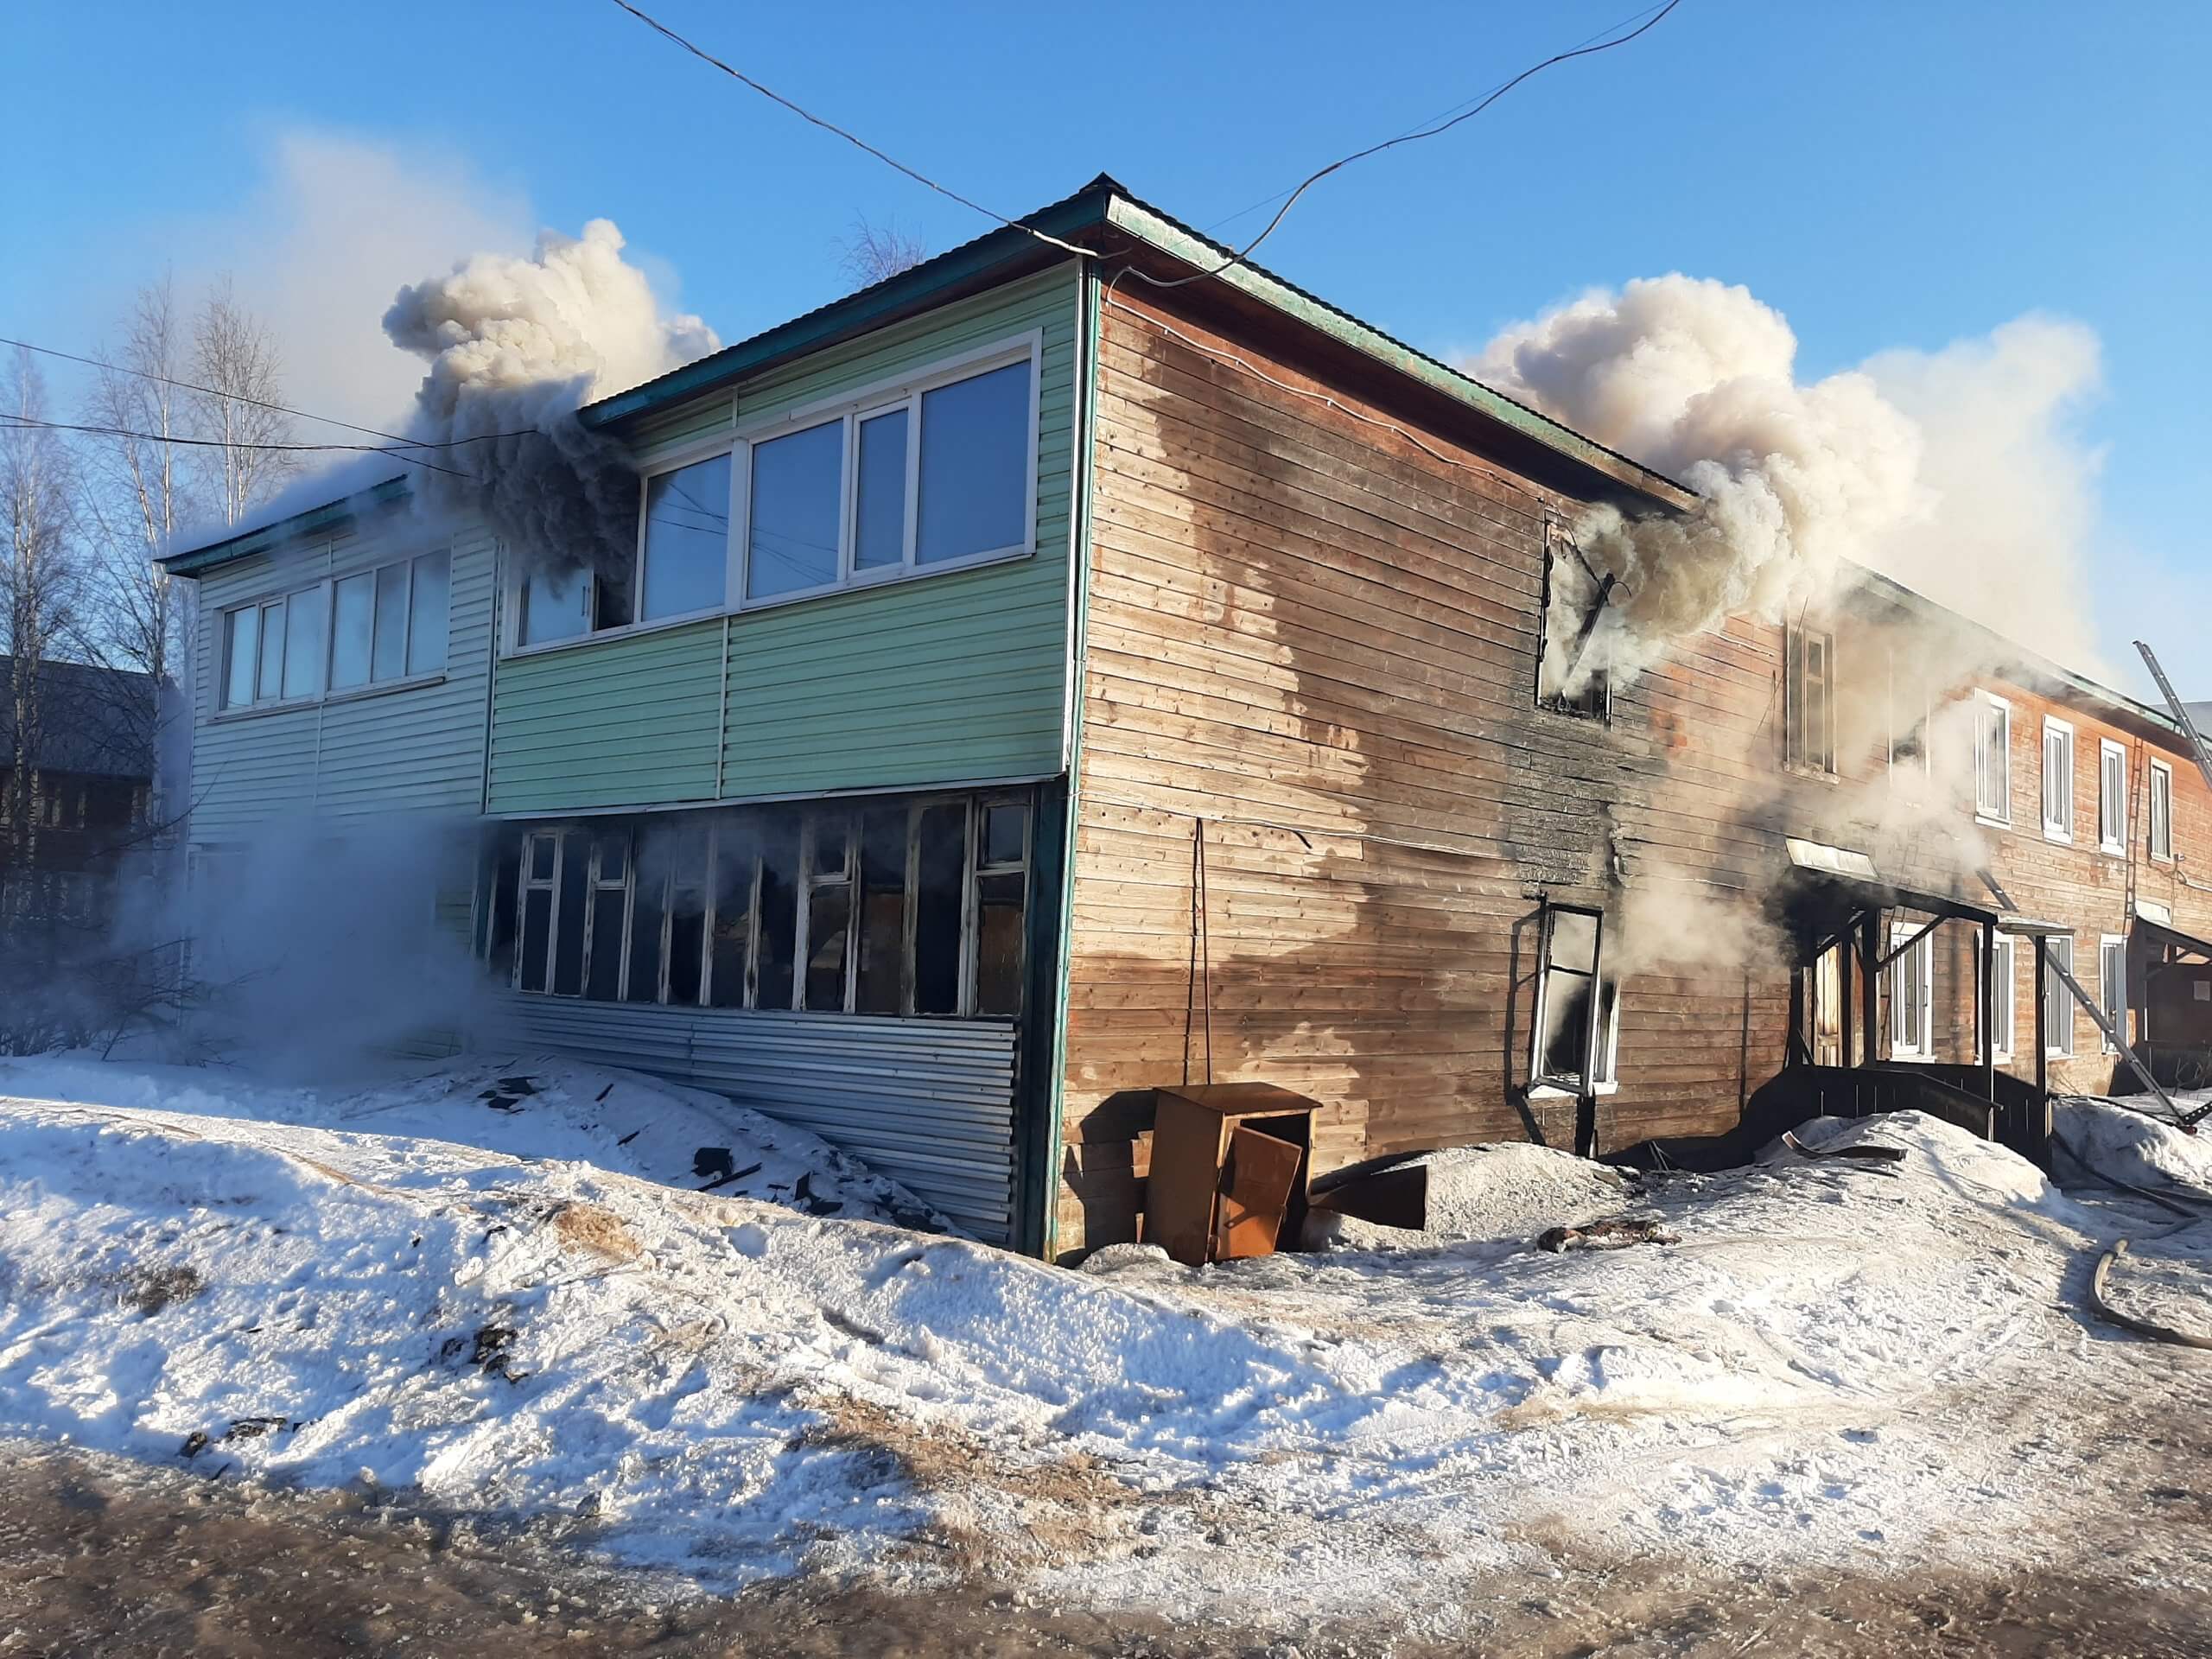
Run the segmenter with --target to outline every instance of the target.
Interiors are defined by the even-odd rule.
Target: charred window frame
[[[1540,963],[1533,1025],[1532,1084],[1586,1097],[1615,1086],[1618,1018],[1618,984],[1603,973],[1604,913],[1597,907],[1548,902],[1543,909],[1540,934]]]
[[[1603,666],[1593,669],[1572,692],[1554,688],[1579,668],[1617,582],[1611,575],[1600,577],[1583,556],[1578,546],[1555,525],[1547,525],[1543,588],[1538,616],[1535,703],[1539,709],[1609,725],[1612,713],[1610,671]]]
[[[1837,772],[1835,637],[1832,631],[1807,626],[1801,622],[1786,626],[1784,683],[1786,762],[1796,769],[1833,777]]]
[[[957,795],[868,803],[728,809],[621,823],[525,828],[486,862],[494,892],[479,949],[514,989],[594,1001],[874,1015],[1012,1018],[1022,1012],[1034,812],[1027,795]]]
[[[1888,715],[1887,760],[1891,786],[1916,791],[1932,778],[1932,753],[1929,739],[1934,709],[1925,667],[1893,646],[1888,652]]]

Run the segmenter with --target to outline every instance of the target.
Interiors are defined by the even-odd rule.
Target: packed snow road
[[[997,1593],[1140,1625],[1163,1612],[1249,1634],[1385,1628],[1410,1645],[1500,1628],[1499,1584],[1769,1582],[1777,1573],[1868,1584],[1947,1561],[2000,1584],[2131,1574],[2141,1597],[2204,1605],[2212,1583],[2200,1440],[2162,1483],[2114,1487],[2114,1446],[2142,1450],[2140,1425],[2212,1408],[2210,1357],[2146,1345],[2082,1313],[2090,1265],[2116,1232],[2136,1235],[2145,1274],[2187,1285],[2212,1240],[2056,1192],[2024,1160],[1912,1116],[1819,1132],[1900,1148],[1892,1166],[1786,1158],[1719,1177],[1666,1177],[1618,1198],[1681,1241],[1603,1255],[1543,1255],[1516,1227],[1189,1272],[1146,1250],[1115,1250],[1076,1274],[937,1233],[927,1207],[804,1136],[711,1099],[553,1061],[518,1061],[365,1091],[302,1093],[192,1073],[47,1062],[0,1068],[0,1432],[197,1476],[435,1514],[607,1572],[658,1601],[789,1584]],[[1516,1148],[1488,1166],[1518,1205],[1586,1184],[1572,1160]],[[2162,1530],[2108,1562],[2082,1552],[2147,1516]]]

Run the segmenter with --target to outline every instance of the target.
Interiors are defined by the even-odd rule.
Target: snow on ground
[[[2193,1136],[2154,1113],[2149,1096],[2124,1100],[2086,1097],[2059,1098],[2054,1101],[2054,1130],[2062,1156],[2091,1175],[2162,1192],[2171,1189],[2212,1198],[2212,1118]],[[2208,1097],[2202,1091],[2174,1095],[2175,1103],[2185,1111]]]
[[[660,1184],[694,1131],[607,1146],[584,1079],[543,1090],[568,1102],[512,1142],[467,1105],[487,1083],[473,1071],[312,1104],[313,1124],[286,1123],[274,1098],[210,1075],[48,1067],[0,1071],[1,1431],[281,1481],[406,1489],[440,1509],[517,1516],[584,1547],[715,1589],[785,1569],[864,1567],[911,1584],[971,1570],[1096,1602],[1246,1611],[1253,1620],[1390,1605],[1416,1630],[1451,1632],[1462,1577],[1571,1548],[1749,1565],[1835,1560],[1908,1571],[1933,1550],[1994,1563],[2063,1548],[2075,1490],[2061,1459],[2017,1452],[2114,1402],[2109,1333],[2075,1313],[2087,1256],[2112,1229],[2009,1153],[1912,1114],[1837,1130],[1906,1150],[1887,1168],[1799,1160],[1711,1176],[1655,1177],[1629,1213],[1661,1219],[1680,1243],[1554,1256],[1507,1237],[1389,1253],[1349,1249],[1192,1270],[1129,1249],[1072,1274],[955,1239],[849,1218]]]

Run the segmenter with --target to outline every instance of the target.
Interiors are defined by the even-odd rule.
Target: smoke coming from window
[[[1574,527],[1581,557],[1555,566],[1542,689],[1571,696],[1599,667],[1624,683],[1655,664],[1673,645],[1739,613],[1781,621],[1829,593],[1846,563],[1870,566],[2033,647],[2094,669],[2081,558],[2093,520],[2097,455],[2069,430],[2067,418],[2097,384],[2097,341],[2080,326],[2031,316],[1936,353],[1892,352],[1815,382],[1796,378],[1797,340],[1783,316],[1742,288],[1674,274],[1599,292],[1503,331],[1466,366],[1478,378],[1695,489],[1703,500],[1688,514],[1632,517],[1601,505]],[[1581,626],[1605,576],[1618,578],[1594,629]]]
[[[480,512],[517,556],[558,575],[584,565],[618,570],[631,550],[637,514],[636,475],[621,445],[587,430],[575,416],[584,404],[637,385],[718,349],[717,337],[698,317],[664,312],[642,270],[623,258],[624,239],[614,223],[592,219],[577,239],[544,232],[529,257],[479,253],[457,264],[448,274],[403,288],[382,321],[391,340],[430,365],[419,389],[410,435],[438,441],[475,440],[440,457],[466,479],[423,469],[416,486],[427,507]]]

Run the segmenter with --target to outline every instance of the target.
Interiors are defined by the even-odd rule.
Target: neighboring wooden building
[[[0,929],[53,924],[79,930],[99,928],[107,918],[111,886],[118,861],[148,825],[154,773],[156,706],[150,677],[90,664],[50,660],[40,664],[40,741],[29,750],[17,741],[11,702],[0,696],[0,802],[8,798],[10,777],[19,766],[34,772],[30,814],[19,836],[0,817]],[[12,659],[0,655],[0,688],[10,683]]]
[[[1892,657],[1933,607],[1872,578],[1816,630],[1731,620],[1640,679],[1560,705],[1537,697],[1550,575],[1589,504],[1681,512],[1691,494],[1218,250],[1103,179],[1028,222],[1089,257],[1005,230],[584,412],[585,423],[627,442],[643,471],[638,561],[620,574],[573,577],[474,528],[431,530],[396,486],[174,560],[202,585],[194,842],[215,857],[281,816],[469,817],[488,823],[478,880],[445,885],[499,984],[469,1039],[557,1049],[701,1084],[808,1124],[917,1188],[980,1235],[1055,1256],[1140,1233],[1154,1086],[1264,1079],[1319,1099],[1316,1165],[1452,1141],[1526,1135],[1592,1150],[1726,1129],[1837,1012],[1813,947],[1777,897],[1802,878],[1784,836],[1867,855],[1881,880],[1819,877],[1866,923],[1886,922],[1902,888],[1986,910],[1937,783],[1980,775],[1945,747],[1976,685],[2016,699],[2007,789],[2024,802],[2032,696],[2075,711],[2078,754],[2121,743],[2133,813],[2121,853],[1997,829],[1994,861],[2016,907],[2134,940],[2145,900],[2182,936],[2212,933],[2188,862],[2212,831],[2212,804],[2165,717],[1986,639],[1900,720]],[[1873,1060],[1918,1051],[1886,1037],[1892,999],[1934,1065],[1973,1037],[1973,958],[1942,929],[1883,973]],[[2175,857],[2151,849],[2155,786]]]

